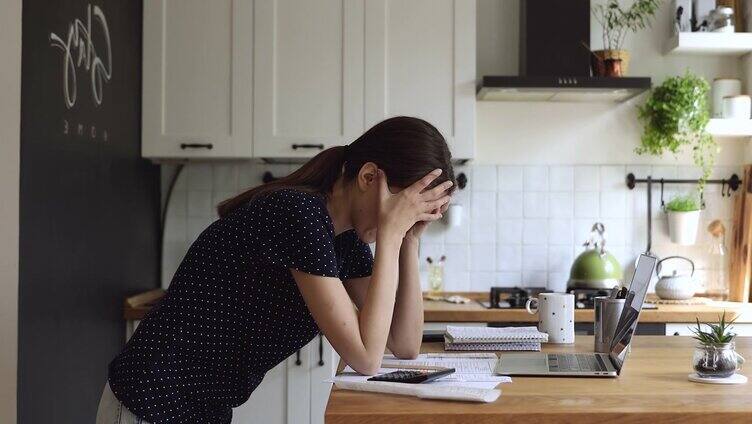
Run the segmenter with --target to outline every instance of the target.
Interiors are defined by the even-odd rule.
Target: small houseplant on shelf
[[[604,3],[593,5],[592,10],[593,15],[602,28],[602,34],[603,50],[592,51],[592,68],[595,76],[620,77],[627,74],[630,56],[623,46],[628,33],[648,28],[652,23],[652,19],[661,4],[661,0],[636,0],[627,8],[621,8],[619,0],[608,0]]]
[[[689,194],[678,195],[670,200],[665,206],[665,210],[668,216],[668,223],[669,235],[672,242],[681,245],[694,245],[696,241],[701,211],[701,203],[696,194],[691,193]]]
[[[638,117],[644,126],[640,144],[635,151],[639,154],[649,154],[659,156],[667,152],[677,155],[685,146],[691,148],[694,163],[701,169],[702,173],[698,181],[697,191],[700,195],[704,189],[704,185],[712,170],[718,150],[718,145],[706,129],[709,119],[709,111],[707,97],[710,86],[706,80],[687,71],[683,76],[668,77],[660,86],[653,89],[645,104],[638,108]]]
[[[729,327],[735,320],[726,321],[724,312],[717,323],[706,323],[710,330],[704,332],[698,318],[696,319],[697,327],[691,330],[694,334],[693,338],[698,341],[693,357],[693,368],[701,378],[726,378],[733,375],[744,361],[744,358],[735,351],[735,345],[734,340],[737,335],[729,331]]]

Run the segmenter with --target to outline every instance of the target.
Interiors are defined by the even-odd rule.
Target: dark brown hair
[[[342,176],[347,183],[355,178],[364,164],[372,162],[385,172],[389,184],[402,188],[408,187],[433,170],[439,168],[443,170],[442,175],[433,182],[432,186],[450,180],[456,183],[451,162],[451,155],[444,137],[433,125],[419,118],[401,116],[388,119],[376,124],[348,146],[336,146],[323,151],[311,159],[290,175],[248,190],[219,204],[218,211],[220,217],[226,216],[237,208],[258,197],[280,189],[289,188],[325,195],[331,191],[337,179]]]

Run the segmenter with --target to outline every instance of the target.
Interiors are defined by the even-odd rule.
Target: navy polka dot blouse
[[[373,259],[370,249],[352,230],[336,236],[323,197],[289,189],[283,189],[256,199],[210,225],[193,244],[176,272],[164,298],[144,319],[121,353],[109,365],[109,383],[115,395],[127,408],[140,417],[153,423],[230,423],[232,414],[231,408],[243,404],[262,380],[265,373],[311,341],[320,332],[303,300],[289,269],[293,268],[310,274],[345,279],[371,275]]]

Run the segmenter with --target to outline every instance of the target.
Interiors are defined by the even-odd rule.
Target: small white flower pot
[[[668,211],[668,221],[669,235],[672,242],[681,245],[694,245],[696,242],[701,211],[695,211],[682,212],[676,211]]]

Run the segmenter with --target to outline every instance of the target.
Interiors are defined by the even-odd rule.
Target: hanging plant
[[[705,182],[710,175],[718,152],[718,146],[714,139],[705,129],[709,120],[708,96],[709,86],[707,80],[688,71],[682,76],[669,77],[660,86],[653,89],[646,103],[638,108],[638,118],[644,125],[641,143],[636,149],[636,153],[660,156],[666,152],[677,154],[686,146],[692,148],[693,162],[703,171],[698,183],[698,192],[702,194]]]

